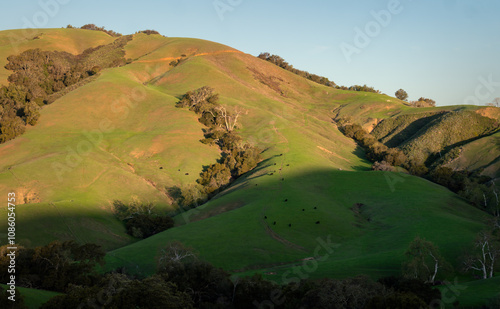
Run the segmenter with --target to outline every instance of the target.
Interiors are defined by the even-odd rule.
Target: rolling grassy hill
[[[400,270],[399,266],[406,248],[416,235],[430,239],[438,245],[451,262],[460,254],[464,240],[472,241],[475,233],[482,228],[482,222],[487,216],[466,204],[444,188],[415,177],[391,179],[384,172],[343,172],[332,170],[316,170],[310,166],[300,167],[290,165],[281,175],[250,176],[243,186],[211,201],[200,209],[179,215],[176,219],[186,224],[126,247],[109,252],[107,267],[112,268],[126,261],[133,270],[138,269],[146,274],[155,271],[155,260],[161,249],[173,239],[178,240],[197,249],[202,257],[227,270],[238,271],[261,269],[268,271],[277,271],[279,281],[283,262],[289,266],[300,265],[302,259],[310,257],[320,258],[314,251],[318,245],[317,238],[329,239],[339,246],[326,262],[319,262],[318,271],[313,273],[312,277],[347,276],[360,273],[367,273],[375,276],[394,274]],[[364,204],[357,211],[354,204]],[[391,182],[398,181],[391,188]],[[422,190],[428,193],[422,196]],[[223,209],[223,214],[216,213]]]
[[[0,84],[7,84],[7,77],[12,73],[3,67],[8,63],[7,58],[8,56],[21,53],[26,50],[39,48],[43,50],[50,50],[64,51],[76,55],[81,53],[88,48],[110,43],[115,39],[110,36],[102,32],[76,29],[24,29],[20,30],[16,30],[0,31]]]
[[[457,157],[446,165],[452,168],[459,169],[465,168],[469,170],[473,170],[483,168],[484,172],[483,173],[497,179],[500,177],[500,132],[476,140],[458,148],[458,157]]]
[[[178,240],[196,249],[201,257],[218,266],[242,275],[260,272],[281,284],[295,267],[316,267],[306,275],[312,278],[353,276],[362,273],[375,277],[398,274],[408,243],[418,235],[433,241],[452,264],[457,265],[457,258],[484,225],[489,216],[472,207],[450,191],[420,178],[394,173],[372,172],[362,150],[339,131],[331,119],[347,116],[371,129],[389,117],[405,115],[412,119],[420,119],[423,114],[458,110],[478,111],[478,106],[414,109],[387,95],[334,89],[314,83],[257,58],[223,45],[203,40],[138,34],[125,47],[126,57],[133,61],[126,66],[104,70],[95,80],[73,91],[42,109],[39,124],[26,130],[25,134],[0,146],[0,194],[16,192],[19,205],[17,209],[18,241],[27,246],[42,245],[56,239],[98,243],[108,250],[106,269],[124,267],[135,273],[152,274],[160,249],[172,240]],[[213,87],[220,96],[220,103],[230,108],[237,106],[246,110],[237,131],[246,141],[263,149],[263,160],[255,170],[245,175],[202,207],[175,216],[177,227],[139,242],[127,235],[123,226],[112,214],[112,200],[149,202],[166,211],[175,211],[166,187],[193,185],[204,167],[213,163],[220,157],[219,148],[198,142],[203,138],[202,126],[194,113],[174,107],[184,93],[206,85]],[[40,40],[27,37],[18,38],[20,49],[38,48],[68,51],[77,54],[86,48],[113,42],[113,38],[101,32],[75,29],[40,29]],[[463,146],[461,157],[452,163],[459,166],[488,165],[492,172],[498,172],[498,144],[490,145],[499,138],[497,133]],[[19,31],[1,31],[0,36],[0,65],[7,63],[6,56],[15,53],[10,37],[18,37]],[[5,83],[9,72],[0,68],[0,83]],[[334,244],[332,252],[320,246],[329,239]],[[0,237],[5,237],[6,225],[4,221],[0,226]],[[171,61],[183,59],[177,66],[170,66]],[[7,210],[1,207],[0,216]]]
[[[480,151],[479,147],[469,146],[474,141],[484,138],[487,142],[481,145],[491,144],[491,146],[496,147],[488,137],[498,131],[498,118],[491,118],[480,113],[485,109],[473,110],[460,109],[448,111],[439,111],[405,114],[385,119],[374,128],[373,135],[389,147],[400,147],[412,161],[421,163],[425,162],[429,165],[455,148],[460,149],[461,145],[474,149],[476,153]],[[461,161],[464,164],[459,165],[455,164],[456,169],[473,168],[483,168],[492,165],[499,153],[490,147],[485,151],[489,154],[486,159],[483,155],[474,155],[485,165],[471,164]],[[489,173],[489,176],[495,177],[494,174]],[[495,165],[497,170],[499,166]]]
[[[83,242],[96,242],[108,248],[116,248],[132,241],[111,214],[111,202],[117,199],[127,201],[136,200],[153,202],[161,208],[168,209],[172,199],[166,194],[166,187],[174,185],[184,186],[193,183],[204,166],[213,163],[219,156],[219,149],[198,143],[203,137],[202,126],[191,112],[175,108],[178,97],[187,91],[206,85],[213,87],[221,94],[221,103],[231,106],[242,106],[249,111],[242,119],[241,134],[251,142],[266,150],[266,156],[289,150],[297,163],[311,160],[319,166],[334,167],[349,170],[360,167],[367,169],[369,164],[359,157],[354,143],[340,134],[330,122],[327,100],[334,107],[338,95],[344,93],[315,84],[265,62],[222,45],[196,39],[168,38],[140,34],[125,48],[128,55],[139,59],[124,67],[105,70],[97,80],[73,91],[42,110],[39,124],[29,128],[24,135],[0,146],[0,192],[15,191],[22,206],[18,207],[20,230],[19,239],[25,245],[39,245],[54,239],[76,239]],[[265,84],[266,78],[259,75],[268,75],[279,80],[288,95],[283,95]],[[172,68],[168,64],[183,52],[188,57],[182,65]],[[86,35],[91,31],[70,29]],[[149,53],[144,50],[145,45],[153,47]],[[52,229],[45,229],[47,222],[51,222]],[[291,143],[301,146],[290,150]],[[65,32],[58,29],[54,33]]]

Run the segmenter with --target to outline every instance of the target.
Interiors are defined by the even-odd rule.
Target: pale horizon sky
[[[265,52],[279,55],[296,68],[327,77],[340,85],[366,84],[392,96],[401,87],[408,92],[410,101],[426,96],[435,100],[438,105],[473,104],[483,105],[500,96],[500,27],[500,0],[413,0],[302,1],[222,0],[146,1],[47,0],[25,1],[5,1],[0,20],[0,30],[34,27],[39,28],[59,28],[71,24],[79,27],[89,22],[125,34],[147,29],[154,29],[169,37],[193,37],[222,43],[253,55]]]

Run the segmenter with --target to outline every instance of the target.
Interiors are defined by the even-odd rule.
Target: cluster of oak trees
[[[416,101],[410,101],[411,106],[416,107],[435,107],[436,105],[436,101],[429,98],[421,97]],[[403,101],[407,101],[408,99],[408,94],[405,90],[401,89],[400,89],[395,92],[396,99],[397,98]]]
[[[102,261],[104,254],[97,245],[77,245],[71,242],[62,243],[56,242],[46,246],[33,249],[22,249],[17,255],[25,262],[31,259],[32,263],[19,263],[19,269],[24,279],[22,286],[47,289],[64,293],[49,300],[41,308],[236,308],[252,308],[272,305],[276,308],[370,308],[375,309],[390,308],[418,308],[427,307],[441,299],[441,293],[430,285],[418,279],[398,277],[382,278],[376,282],[366,276],[361,276],[339,280],[333,279],[314,280],[310,279],[294,280],[281,285],[264,279],[260,274],[249,277],[237,277],[198,258],[192,249],[177,242],[171,242],[158,253],[156,274],[148,277],[127,274],[122,270],[101,274],[94,271],[95,266]],[[0,260],[0,268],[4,268],[8,261]],[[18,308],[24,308],[21,303],[17,303]]]
[[[477,234],[472,246],[466,246],[464,251],[460,257],[458,257],[459,267],[458,271],[466,273],[472,273],[476,278],[485,279],[492,278],[499,267],[498,259],[500,258],[500,220],[496,218],[491,220],[487,228]],[[404,277],[418,279],[426,283],[434,284],[443,279],[451,276],[454,272],[452,265],[440,254],[439,249],[434,243],[423,238],[416,237],[410,244],[405,254],[407,259],[403,266],[402,273]]]
[[[18,55],[12,55],[7,58],[9,62],[5,68],[14,72],[8,77],[9,85],[0,87],[0,144],[24,133],[26,125],[35,125],[40,117],[39,110],[43,106],[51,103],[65,93],[78,87],[105,68],[121,66],[127,63],[123,56],[125,55],[123,48],[132,37],[126,36],[118,39],[110,44],[87,49],[81,55],[73,55],[67,52],[51,51],[43,51],[39,49],[30,49]]]
[[[410,244],[405,254],[407,258],[403,264],[402,277],[386,277],[375,281],[365,276],[342,279],[312,279],[292,280],[279,284],[264,279],[259,275],[239,278],[198,258],[194,250],[178,242],[171,242],[158,252],[156,274],[147,277],[127,274],[124,268],[105,273],[96,272],[96,266],[104,263],[104,253],[100,246],[92,244],[79,245],[72,241],[64,242],[57,241],[41,247],[30,249],[19,246],[16,253],[18,286],[65,293],[50,300],[41,308],[151,308],[155,307],[176,308],[249,308],[272,305],[276,308],[416,308],[439,308],[441,304],[441,292],[433,286],[442,283],[442,279],[452,273],[453,269],[440,253],[439,248],[430,241],[417,237]],[[492,231],[479,233],[474,249],[468,251],[462,260],[463,271],[472,271],[484,278],[492,278],[496,269],[497,259],[500,255],[499,237],[500,225],[498,220],[493,223]],[[8,267],[11,259],[6,255],[7,245],[0,248],[0,280],[8,283]],[[25,308],[21,294],[17,296],[16,308]]]
[[[365,150],[367,158],[374,163],[372,167],[374,170],[387,171],[394,171],[396,167],[401,167],[406,169],[410,174],[425,178],[448,188],[462,197],[478,208],[495,216],[500,216],[500,201],[495,183],[490,177],[481,175],[481,170],[469,172],[465,170],[459,171],[455,171],[448,167],[440,166],[433,166],[429,167],[422,163],[415,162],[409,159],[401,149],[388,147],[379,141],[359,125],[350,123],[347,119],[341,119],[337,121],[337,125],[344,135],[357,141]]]
[[[101,31],[113,37],[119,37],[123,35],[112,30],[106,30],[105,27],[99,27],[94,24],[86,24],[79,28],[81,29],[96,31]],[[67,28],[69,29],[76,28],[71,25],[67,25]]]
[[[325,77],[316,75],[317,74],[312,74],[306,71],[296,69],[281,57],[277,55],[272,55],[269,53],[265,52],[258,55],[258,58],[272,63],[282,68],[300,76],[315,82],[321,84],[331,87],[336,87],[336,84],[332,81]]]
[[[306,71],[296,69],[281,57],[277,55],[272,55],[267,52],[265,52],[258,55],[258,58],[272,63],[282,68],[307,79],[326,86],[331,87],[338,89],[344,90],[359,91],[367,92],[380,93],[380,91],[366,85],[354,85],[349,87],[345,86],[339,86],[334,82],[325,77],[310,73]]]
[[[260,159],[260,149],[243,142],[241,138],[235,133],[240,117],[247,112],[239,107],[231,109],[218,103],[219,97],[211,87],[205,86],[198,89],[186,93],[176,106],[180,108],[187,108],[199,115],[199,121],[208,128],[204,129],[205,138],[200,142],[211,145],[217,145],[222,152],[222,156],[217,163],[211,165],[205,168],[196,182],[202,187],[198,191],[202,191],[195,193],[188,191],[178,192],[179,189],[171,189],[174,193],[177,191],[178,200],[182,207],[194,207],[203,202],[207,196],[215,194],[229,185],[233,180],[256,167]]]
[[[380,142],[372,135],[365,130],[358,124],[352,124],[346,119],[339,119],[337,122],[338,127],[344,135],[357,141],[365,150],[368,159],[373,162],[380,162],[375,167],[380,170],[392,171],[394,166],[401,166],[406,168],[412,172],[413,174],[420,175],[427,173],[427,169],[424,165],[412,163],[405,154],[400,149],[394,148],[390,148]]]
[[[135,201],[128,204],[115,200],[113,203],[115,216],[124,223],[128,234],[137,238],[146,238],[173,227],[174,225],[174,221],[167,213],[163,213],[156,211],[152,203],[140,203]]]
[[[23,287],[48,290],[60,292],[65,292],[70,285],[90,285],[94,284],[99,276],[95,271],[95,265],[103,263],[105,254],[100,246],[93,244],[87,244],[81,245],[71,241],[62,242],[56,241],[45,246],[33,248],[28,248],[21,246],[17,246],[16,255],[16,278],[18,278],[17,285]],[[7,271],[10,264],[10,257],[5,253],[9,252],[8,245],[0,247],[0,280],[3,282],[8,282],[9,273]]]
[[[366,84],[364,85],[354,85],[349,87],[345,86],[336,86],[337,89],[355,91],[359,91],[377,93],[382,93],[378,90],[377,90],[373,87],[367,86]]]
[[[151,30],[147,29],[149,30],[143,30],[136,33],[142,33],[148,35],[154,35],[154,34],[158,35],[161,34],[157,31],[155,30]]]

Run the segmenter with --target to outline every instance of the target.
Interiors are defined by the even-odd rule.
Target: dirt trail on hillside
[[[243,54],[243,52],[236,50],[224,50],[220,51],[206,53],[202,53],[196,54],[186,57],[187,58],[191,57],[195,57],[211,55],[216,55],[226,53],[238,53]],[[149,60],[139,60],[134,62],[139,63],[147,63],[151,62],[168,61],[172,61],[184,58],[182,57],[166,57],[162,58]]]
[[[114,154],[108,151],[101,147],[98,147],[100,150],[108,154],[114,158],[122,164],[122,166],[123,170],[128,171],[132,174],[138,177],[148,185],[163,195],[172,203],[173,201],[172,199],[166,191],[166,190],[161,187],[163,186],[160,186],[150,179],[138,174],[132,164],[126,162]]]
[[[350,161],[343,157],[325,148],[318,145],[317,148],[318,148],[323,151],[331,155],[335,156],[335,157],[345,161],[349,163],[351,163]]]
[[[308,251],[303,247],[293,243],[284,238],[274,231],[263,218],[266,212],[267,208],[266,206],[262,211],[260,221],[264,226],[266,233],[276,240],[280,242],[286,246],[297,250],[304,251]],[[289,149],[288,145],[289,143],[288,139],[281,133],[274,123],[272,123],[273,129],[278,136],[279,136],[281,140],[278,144],[282,143],[287,145],[282,156],[282,160],[281,165],[278,171],[280,180],[284,176],[282,174],[282,170],[284,167],[286,159],[286,153],[288,153]],[[282,185],[281,180],[280,183],[280,189]]]
[[[289,241],[282,237],[271,229],[271,228],[267,223],[267,222],[262,219],[261,220],[265,227],[266,233],[276,240],[289,247],[298,250],[303,251],[307,251],[305,248],[299,245],[293,243]]]

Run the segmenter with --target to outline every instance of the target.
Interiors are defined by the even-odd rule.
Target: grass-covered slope
[[[402,121],[397,130],[387,129],[383,135],[390,139],[403,133],[410,137],[407,146],[429,152],[427,134],[434,134],[440,147],[458,143],[443,130],[463,117],[462,126],[477,118],[458,110],[477,110],[473,107],[451,107],[432,109],[414,109],[393,98],[380,94],[339,90],[314,83],[257,58],[220,44],[202,40],[138,34],[124,48],[132,63],[122,67],[104,70],[95,80],[71,92],[43,109],[38,125],[28,128],[25,134],[0,146],[0,194],[15,191],[18,199],[17,213],[18,241],[27,246],[43,245],[55,239],[97,243],[112,251],[107,256],[107,269],[123,266],[134,272],[149,274],[154,272],[158,250],[172,240],[178,240],[198,250],[201,256],[216,265],[243,274],[258,271],[266,272],[274,281],[283,282],[282,275],[295,266],[301,266],[306,258],[316,258],[317,268],[306,274],[311,277],[344,277],[362,273],[378,276],[398,273],[405,249],[417,234],[435,242],[453,265],[464,246],[472,242],[477,232],[483,228],[487,215],[472,207],[446,189],[419,178],[404,175],[369,171],[370,165],[357,145],[338,131],[331,119],[346,117],[371,129],[383,120],[401,114],[418,121],[421,113],[447,112],[442,115],[461,115],[448,119],[444,116],[410,129],[406,124],[414,121]],[[151,202],[161,209],[170,210],[172,201],[165,188],[172,186],[188,186],[194,184],[204,166],[214,163],[220,156],[219,148],[200,143],[203,128],[194,113],[174,106],[185,92],[209,85],[220,95],[220,105],[244,109],[237,131],[249,143],[261,148],[263,160],[257,168],[203,206],[176,216],[177,227],[136,243],[111,213],[112,200]],[[41,48],[63,50],[76,53],[89,47],[111,42],[112,38],[101,32],[67,29],[44,30],[40,39],[21,39],[23,48]],[[7,31],[0,34],[0,62],[12,52]],[[317,246],[328,239],[335,244],[333,251]],[[463,154],[474,157],[475,148],[464,147]],[[57,45],[65,37],[74,44]],[[0,224],[0,231],[7,231],[5,222]],[[9,72],[0,71],[0,76],[8,77]],[[4,205],[0,210],[0,216],[5,215]],[[180,60],[175,67],[169,63]],[[488,148],[495,153],[499,148]]]
[[[353,142],[346,138],[331,125],[332,110],[343,100],[342,94],[350,92],[331,89],[306,80],[266,62],[223,45],[201,40],[177,38],[166,38],[156,35],[147,36],[142,34],[135,37],[125,48],[127,56],[136,60],[131,64],[118,68],[104,70],[96,80],[73,91],[43,109],[39,123],[21,136],[0,146],[0,192],[16,192],[18,199],[18,238],[24,245],[41,245],[55,239],[76,239],[82,242],[95,242],[109,248],[115,248],[131,242],[120,223],[111,214],[111,202],[116,199],[127,201],[134,199],[144,202],[152,202],[162,208],[168,208],[172,201],[166,193],[166,187],[193,184],[204,166],[211,164],[220,156],[218,149],[198,142],[203,138],[202,126],[192,112],[174,107],[180,96],[187,91],[206,85],[214,87],[221,97],[221,103],[229,107],[238,105],[247,111],[241,118],[240,132],[248,141],[265,149],[264,159],[285,151],[298,164],[314,162],[318,168],[367,169],[369,165],[359,157],[360,153]],[[95,41],[89,41],[87,46],[79,45],[79,50],[102,43],[103,32],[66,29],[55,29],[59,36],[96,36]],[[40,39],[24,42],[24,48],[39,47]],[[174,68],[168,64],[179,56],[187,59]],[[3,32],[4,37],[9,37],[10,32]],[[55,43],[45,48],[57,48]]]
[[[108,267],[138,265],[137,271],[152,273],[158,248],[175,238],[196,248],[207,260],[231,270],[272,269],[280,264],[293,265],[302,259],[313,256],[317,237],[329,238],[340,245],[337,253],[320,265],[316,277],[331,275],[345,276],[355,273],[387,274],[397,272],[403,251],[414,236],[421,235],[437,243],[448,258],[458,254],[459,242],[472,241],[486,215],[469,206],[445,189],[418,178],[367,171],[370,165],[354,142],[340,134],[331,118],[349,116],[366,124],[398,114],[412,114],[414,110],[395,99],[379,94],[338,90],[316,84],[266,62],[223,45],[201,40],[139,34],[125,48],[126,56],[134,61],[123,67],[104,70],[96,80],[70,93],[43,109],[39,124],[28,129],[24,135],[0,146],[0,192],[15,191],[18,198],[18,239],[26,245],[40,245],[55,239],[71,239],[102,244],[107,248],[119,248],[133,241],[111,213],[111,202],[116,199],[150,202],[167,209],[172,202],[165,187],[193,184],[204,166],[213,163],[220,156],[218,148],[199,143],[203,133],[194,113],[174,107],[180,96],[188,91],[207,85],[220,94],[220,103],[230,108],[236,106],[245,109],[238,131],[248,142],[263,148],[263,161],[257,168],[203,207],[177,217],[178,227],[151,238],[114,251],[108,257]],[[74,30],[53,30],[69,37]],[[98,32],[75,31],[79,35],[103,34]],[[176,67],[168,65],[177,59],[183,59]]]
[[[446,165],[454,169],[465,169],[469,170],[484,169],[483,174],[487,175],[493,178],[500,178],[500,131],[492,135],[484,137],[457,148],[456,152],[458,153],[457,157]]]
[[[452,160],[460,155],[462,159],[454,161],[452,165],[456,170],[469,169],[490,168],[483,173],[495,177],[496,171],[494,165],[499,153],[495,141],[495,137],[489,136],[500,127],[495,113],[485,113],[485,108],[467,109],[460,108],[453,110],[436,109],[417,113],[406,113],[385,119],[378,124],[372,132],[375,137],[389,147],[400,147],[413,162],[431,164],[435,161]]]
[[[341,277],[364,273],[376,276],[394,274],[399,271],[404,251],[417,234],[436,243],[451,263],[456,265],[464,243],[472,242],[487,215],[471,207],[446,189],[419,178],[379,172],[350,172],[314,169],[306,163],[285,165],[281,175],[269,175],[263,173],[274,169],[274,162],[280,163],[284,158],[278,157],[262,165],[260,172],[239,187],[213,200],[201,208],[179,215],[176,219],[183,225],[147,239],[109,253],[107,257],[107,267],[126,266],[132,272],[154,273],[156,260],[161,248],[174,239],[193,247],[200,252],[201,257],[227,270],[244,272],[259,269],[277,273],[270,278],[281,281],[281,274],[293,266],[302,265],[302,259],[315,257],[318,261],[318,270],[310,273],[311,277]],[[319,261],[326,251],[314,252],[320,243],[318,237],[338,245],[325,261]],[[295,162],[286,158],[283,163]]]
[[[51,50],[64,51],[76,55],[81,53],[88,48],[108,44],[116,39],[103,32],[78,29],[23,29],[17,30],[0,31],[0,85],[7,85],[7,78],[12,73],[4,68],[8,62],[7,57],[11,55],[23,53],[26,50],[39,48],[42,50],[53,51]]]

